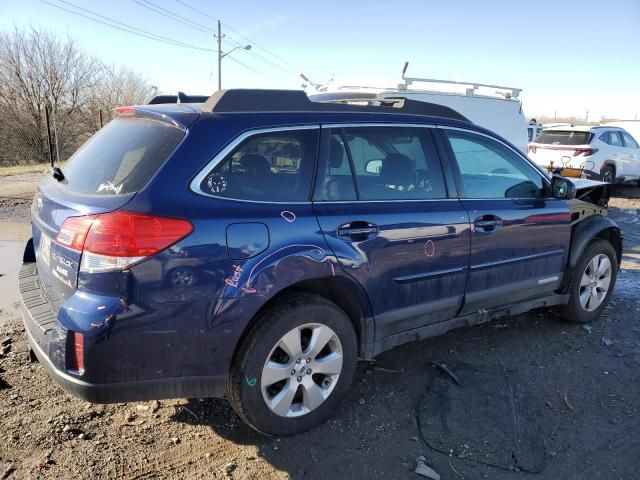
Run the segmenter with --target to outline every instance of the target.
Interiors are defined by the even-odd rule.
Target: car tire
[[[351,321],[339,307],[320,296],[305,293],[286,296],[261,313],[235,355],[226,388],[227,399],[240,418],[257,431],[269,435],[290,435],[310,429],[327,419],[350,386],[355,371],[357,358],[357,339]]]
[[[563,306],[561,311],[565,319],[579,323],[589,323],[596,319],[606,307],[616,282],[618,267],[617,255],[612,245],[604,240],[597,239],[591,242],[583,253],[573,272],[569,289],[570,298],[568,304]],[[606,285],[606,292],[601,288]]]
[[[614,184],[615,182],[616,168],[612,165],[605,165],[601,171],[602,181],[606,183]]]

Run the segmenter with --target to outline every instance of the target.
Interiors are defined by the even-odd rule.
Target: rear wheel
[[[615,167],[611,165],[606,165],[602,170],[601,174],[602,176],[602,181],[608,183],[613,184],[615,181]]]
[[[618,268],[617,257],[613,246],[607,241],[598,239],[591,242],[583,254],[574,271],[569,289],[570,297],[569,303],[563,309],[564,316],[569,320],[581,323],[587,323],[592,321],[600,315],[607,305],[615,284]]]
[[[287,297],[260,315],[255,326],[249,333],[236,355],[227,387],[227,396],[232,406],[241,418],[253,428],[265,434],[289,435],[309,429],[327,419],[348,388],[355,372],[357,352],[357,339],[350,320],[340,308],[321,297],[308,294],[300,294]]]

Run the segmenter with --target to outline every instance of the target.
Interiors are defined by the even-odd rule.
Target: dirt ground
[[[186,399],[130,404],[94,405],[75,399],[56,386],[38,364],[29,363],[25,338],[17,303],[16,276],[24,239],[28,237],[29,207],[37,174],[0,178],[0,323],[0,478],[109,478],[412,479],[427,478],[414,473],[418,459],[440,474],[442,479],[634,479],[640,476],[640,235],[640,188],[622,188],[611,202],[610,214],[625,230],[625,256],[611,304],[601,319],[585,327],[564,322],[545,310],[497,320],[483,326],[456,330],[437,338],[411,343],[380,355],[375,362],[360,362],[351,391],[330,420],[312,431],[286,438],[263,437],[242,424],[223,399]]]

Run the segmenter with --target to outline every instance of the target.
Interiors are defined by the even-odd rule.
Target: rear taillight
[[[187,236],[193,231],[193,226],[188,220],[176,218],[164,217],[128,212],[119,211],[111,213],[80,217],[69,217],[64,223],[58,236],[58,242],[82,253],[81,271],[95,272],[123,269],[145,258],[160,252]]]
[[[87,215],[89,216],[73,217],[69,217],[62,226],[57,236],[56,241],[61,244],[78,251],[82,251],[88,232],[97,215]]]
[[[134,114],[135,112],[135,107],[131,106],[120,106],[113,109],[113,110],[117,115],[122,116],[130,116]]]
[[[598,149],[592,148],[584,148],[582,149],[576,149],[573,155],[574,157],[582,154],[582,155],[586,157],[592,155],[598,151]]]
[[[70,331],[69,334],[69,340],[68,344],[69,348],[68,353],[68,369],[81,373],[83,373],[85,368],[84,361],[84,338],[81,333]]]

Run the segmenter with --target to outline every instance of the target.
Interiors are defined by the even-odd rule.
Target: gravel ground
[[[560,321],[552,312],[539,311],[495,321],[480,327],[459,329],[437,338],[411,343],[380,355],[375,362],[360,362],[353,387],[332,418],[314,430],[293,437],[277,438],[261,436],[242,424],[223,399],[186,399],[131,404],[93,405],[73,398],[52,383],[40,365],[29,363],[25,336],[12,292],[3,290],[4,306],[0,318],[0,410],[3,419],[0,434],[0,478],[180,478],[413,479],[424,478],[414,472],[419,458],[446,479],[561,479],[637,479],[640,468],[640,387],[640,269],[640,189],[624,189],[612,200],[610,214],[625,230],[625,257],[612,302],[601,319],[585,327]],[[542,472],[535,474],[508,468],[491,467],[477,458],[492,440],[471,421],[468,430],[479,444],[460,443],[454,434],[450,435],[451,451],[444,453],[428,446],[429,431],[421,430],[419,412],[428,391],[447,374],[432,363],[445,364],[454,373],[470,366],[508,373],[525,404],[505,407],[504,414],[529,420],[542,440]],[[0,178],[0,197],[12,197],[16,204],[0,204],[0,246],[11,240],[6,232],[27,222],[34,178],[20,178],[12,183]],[[469,406],[496,404],[509,393],[496,386],[495,396],[483,396],[467,384]],[[4,186],[20,181],[31,186],[5,193]]]

